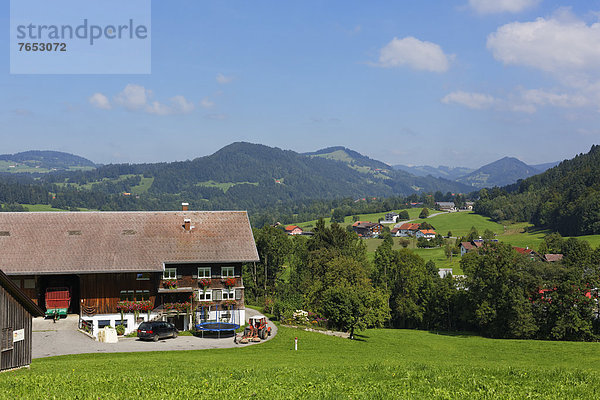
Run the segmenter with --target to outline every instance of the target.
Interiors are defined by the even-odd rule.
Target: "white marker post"
[[[295,351],[299,350],[298,349],[298,339],[299,338],[295,337]]]

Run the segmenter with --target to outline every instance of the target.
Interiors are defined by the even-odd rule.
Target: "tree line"
[[[352,332],[367,327],[381,327],[474,332],[494,338],[509,338],[563,340],[598,340],[600,331],[598,320],[598,292],[600,272],[600,248],[592,249],[587,242],[571,238],[566,240],[557,234],[547,236],[540,250],[564,254],[563,261],[551,263],[517,253],[510,245],[489,241],[477,252],[468,253],[461,259],[462,277],[440,276],[434,262],[427,262],[409,249],[394,250],[390,241],[382,241],[371,260],[367,254],[364,240],[335,223],[327,227],[322,220],[316,224],[313,237],[289,237],[282,230],[269,226],[254,230],[261,262],[243,267],[247,299],[265,306],[280,319],[289,321],[296,310],[308,310],[327,319],[330,328]]]

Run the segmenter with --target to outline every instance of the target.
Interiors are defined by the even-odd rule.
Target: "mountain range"
[[[441,165],[437,167],[427,166],[416,166],[394,165],[395,169],[402,170],[420,176],[430,175],[434,177],[439,177],[463,183],[476,188],[503,186],[515,183],[519,180],[527,178],[541,173],[559,164],[559,162],[555,162],[533,165],[528,165],[516,158],[512,157],[506,157],[483,166],[477,169],[473,169],[464,167],[450,167]]]
[[[392,166],[341,146],[325,148],[314,152],[302,153],[252,143],[236,142],[224,147],[211,155],[200,157],[193,160],[167,163],[98,165],[82,157],[67,153],[51,151],[29,151],[20,153],[0,155],[0,172],[17,172],[34,174],[49,183],[69,183],[114,193],[131,191],[135,193],[142,177],[146,178],[144,190],[155,193],[188,194],[208,200],[241,192],[252,198],[264,197],[279,201],[318,198],[406,195],[433,191],[466,193],[482,187],[503,186],[542,172],[557,163],[528,165],[513,157],[506,157],[475,170],[463,167],[431,166],[410,167],[401,165]]]

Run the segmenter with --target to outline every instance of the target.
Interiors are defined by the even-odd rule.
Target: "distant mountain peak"
[[[517,158],[506,156],[502,158],[486,165],[464,176],[457,178],[457,181],[480,188],[484,187],[503,186],[511,184],[517,181],[540,173],[536,168],[526,164]]]

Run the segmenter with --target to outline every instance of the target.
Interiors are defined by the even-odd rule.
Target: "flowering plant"
[[[164,310],[169,311],[175,311],[179,314],[181,312],[189,312],[191,309],[191,303],[189,302],[177,302],[175,303],[167,303],[163,304],[163,306]]]
[[[211,280],[206,278],[203,278],[198,281],[200,287],[201,285],[202,289],[206,289],[209,285],[210,287]]]
[[[164,280],[163,283],[164,287],[168,289],[173,289],[177,288],[177,281],[175,280]]]
[[[223,283],[226,287],[231,287],[235,285],[236,283],[236,279],[232,277],[224,280]]]
[[[226,300],[221,303],[225,306],[234,306],[236,305],[236,301],[234,300]]]
[[[140,301],[134,301],[124,300],[126,301],[121,301],[117,303],[117,310],[124,312],[129,312],[150,311],[152,308],[152,301],[148,300]]]

